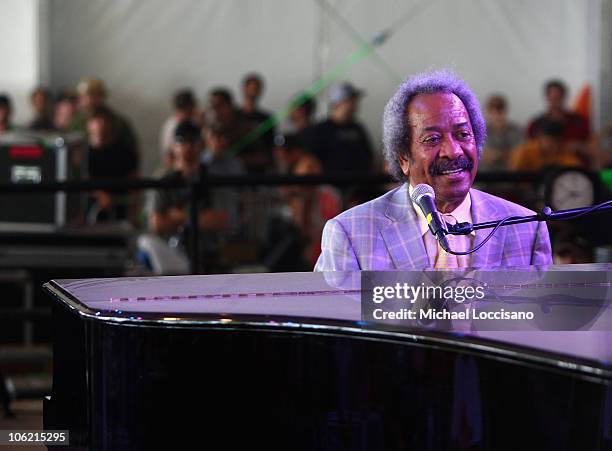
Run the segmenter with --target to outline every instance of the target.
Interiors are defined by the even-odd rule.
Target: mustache
[[[433,164],[429,167],[429,171],[430,175],[435,176],[440,175],[444,172],[449,171],[453,171],[458,169],[462,169],[470,171],[474,168],[474,162],[470,159],[463,155],[454,160],[442,159],[436,159]]]

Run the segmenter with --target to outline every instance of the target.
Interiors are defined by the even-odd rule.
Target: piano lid
[[[517,352],[538,359],[549,359],[562,368],[573,367],[604,378],[612,378],[612,330],[608,327],[612,322],[612,310],[609,300],[611,289],[605,288],[597,292],[606,299],[600,306],[597,318],[577,330],[540,330],[532,325],[521,330],[467,329],[455,326],[455,322],[446,322],[444,328],[413,325],[406,327],[387,327],[362,321],[361,297],[363,273],[355,272],[244,274],[61,280],[53,280],[45,286],[57,299],[88,320],[136,324],[219,325],[298,328],[302,330],[313,329],[320,331],[346,332],[371,336],[434,340],[448,344],[469,346],[476,351],[491,350],[505,356],[517,356]],[[545,271],[598,271],[612,274],[611,265],[569,265],[548,267]],[[574,303],[558,311],[573,318],[580,310],[593,307]],[[503,273],[508,274],[508,269],[504,268]]]

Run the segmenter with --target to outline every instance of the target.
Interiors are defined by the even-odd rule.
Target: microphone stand
[[[562,210],[555,212],[548,206],[544,207],[542,211],[534,215],[510,217],[505,219],[473,224],[466,222],[455,224],[447,224],[448,234],[457,235],[465,235],[469,234],[473,231],[483,229],[537,221],[557,221],[573,219],[590,213],[612,211],[612,200],[592,206],[574,209]]]

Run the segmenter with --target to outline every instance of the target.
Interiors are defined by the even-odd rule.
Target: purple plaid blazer
[[[315,266],[315,271],[397,270],[422,269],[431,267],[420,232],[416,213],[409,203],[408,184],[403,185],[390,191],[378,198],[345,211],[326,223],[322,237],[322,252]],[[552,263],[550,239],[545,221],[526,223],[501,227],[485,245],[473,254],[471,266],[476,268],[506,266],[546,265]],[[535,214],[531,210],[500,198],[471,188],[471,212],[474,223],[503,219],[508,216]],[[474,247],[487,236],[491,229],[475,230]]]

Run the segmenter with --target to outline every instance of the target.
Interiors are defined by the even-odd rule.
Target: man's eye
[[[424,138],[422,142],[426,144],[434,144],[440,141],[440,137],[438,136],[433,135],[435,136],[429,136]]]
[[[471,137],[471,133],[468,131],[463,130],[458,132],[457,133],[457,137],[461,139],[468,139]]]

